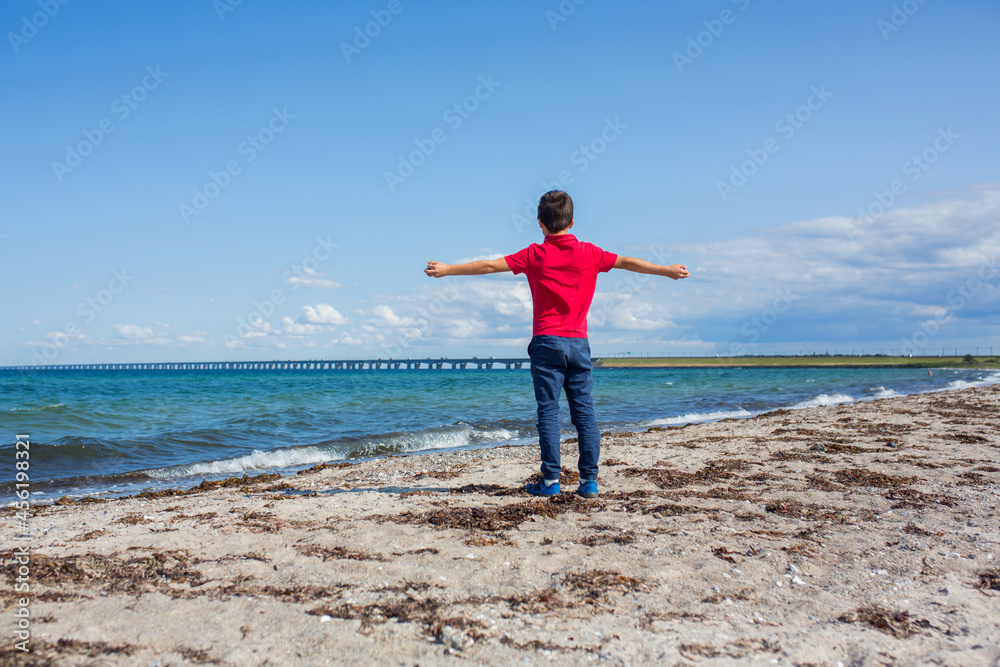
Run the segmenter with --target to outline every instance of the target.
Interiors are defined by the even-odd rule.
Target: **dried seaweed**
[[[316,472],[326,469],[341,469],[353,466],[354,464],[350,462],[340,462],[338,463],[321,463],[306,469],[298,471],[296,474],[301,475],[309,473]]]
[[[960,478],[957,484],[967,486],[985,486],[993,483],[991,479],[985,475],[977,472],[964,472],[957,475]]]
[[[62,638],[53,643],[37,637],[31,637],[30,652],[26,653],[15,648],[11,643],[0,648],[0,665],[16,665],[28,667],[54,667],[65,664],[67,660],[81,657],[96,658],[112,655],[123,655],[130,656],[147,647],[141,645],[123,644],[115,645],[104,641],[90,642],[76,639]]]
[[[241,489],[247,489],[251,486],[262,483],[276,480],[282,478],[279,473],[251,476],[245,474],[240,477],[234,477],[218,480],[204,480],[198,485],[188,490],[168,489],[153,491],[144,491],[132,497],[144,499],[152,499],[202,493],[219,489],[237,487]]]
[[[996,568],[993,568],[979,573],[978,576],[979,581],[976,587],[982,590],[1000,590],[1000,569]]]
[[[904,488],[920,479],[916,477],[895,476],[863,469],[844,469],[834,472],[835,479],[845,486],[887,488]]]
[[[949,433],[950,434],[943,434],[939,436],[940,438],[959,442],[965,444],[985,444],[989,442],[987,438],[978,435],[965,433],[957,433],[953,434]]]
[[[790,518],[802,518],[810,520],[819,520],[823,519],[843,521],[843,514],[838,510],[800,502],[793,499],[785,499],[768,502],[765,506],[765,511],[777,514]]]
[[[919,527],[912,523],[908,523],[903,529],[902,532],[906,534],[910,534],[922,536],[942,536],[943,532],[932,532]]]
[[[665,517],[699,513],[715,513],[717,510],[673,503],[665,503],[665,504],[649,507],[643,507],[643,514],[651,514]]]
[[[887,634],[897,638],[906,638],[912,635],[919,633],[919,629],[915,626],[919,624],[912,621],[907,611],[890,611],[878,606],[867,606],[842,614],[837,620],[847,623],[862,623],[867,624]]]
[[[324,561],[337,559],[366,560],[382,562],[388,562],[388,559],[379,554],[372,554],[367,552],[350,550],[344,547],[327,547],[315,544],[310,544],[306,545],[295,545],[296,551],[303,555],[320,557]]]
[[[305,527],[311,525],[310,523],[305,521],[284,519],[277,517],[272,512],[265,512],[254,511],[244,513],[233,525],[239,526],[247,528],[254,533],[269,532],[277,532],[286,527]],[[238,510],[235,508],[230,511],[235,513]]]
[[[148,555],[121,558],[117,552],[111,555],[89,554],[56,557],[33,553],[32,578],[46,585],[79,584],[92,582],[103,591],[133,594],[154,590],[169,593],[173,584],[201,585],[205,580],[201,572],[192,568],[192,558],[186,550],[153,551]]]
[[[446,638],[446,628],[466,632],[473,640],[482,636],[480,630],[487,628],[482,622],[458,615],[447,615],[448,608],[468,605],[505,604],[513,610],[533,614],[540,614],[559,609],[592,606],[596,608],[609,594],[638,591],[646,588],[642,582],[614,571],[593,570],[585,572],[568,573],[557,587],[529,593],[501,596],[474,597],[449,603],[436,597],[419,598],[410,593],[426,589],[407,585],[403,599],[373,602],[364,605],[345,603],[333,606],[321,606],[308,610],[308,614],[351,620],[360,620],[362,632],[368,631],[375,625],[394,620],[401,623],[412,623],[422,626],[425,632],[440,642]]]
[[[531,518],[537,516],[553,518],[567,511],[588,512],[591,506],[579,498],[562,499],[559,495],[546,500],[535,500],[513,503],[496,507],[451,507],[416,513],[412,512],[376,517],[379,521],[391,521],[403,524],[430,525],[443,529],[448,528],[462,529],[470,531],[494,532],[512,529]]]
[[[899,501],[891,507],[894,509],[911,508],[920,509],[930,504],[938,504],[953,507],[959,502],[957,498],[943,494],[931,494],[908,488],[900,488],[889,492],[884,497],[888,500],[894,500]]]
[[[634,531],[624,531],[614,534],[602,534],[590,535],[576,541],[579,543],[590,547],[594,547],[609,544],[625,545],[634,543],[638,537]]]
[[[101,529],[96,530],[92,530],[70,539],[72,541],[87,541],[108,535],[109,531]]]
[[[636,578],[625,576],[616,571],[606,570],[591,570],[584,572],[566,574],[563,580],[563,585],[584,598],[594,600],[600,600],[612,591],[623,592],[633,592],[645,589],[644,584]]]
[[[660,488],[667,489],[679,488],[690,485],[706,485],[726,479],[730,479],[734,477],[732,470],[745,470],[749,467],[747,462],[739,459],[722,459],[714,461],[709,461],[704,468],[693,473],[686,472],[667,467],[660,467],[663,462],[657,462],[652,468],[627,468],[622,471],[625,477],[634,477],[643,476]]]
[[[497,495],[508,495],[512,492],[516,492],[521,490],[496,484],[468,484],[460,487],[450,489],[448,493],[455,494],[474,494]]]
[[[72,505],[79,505],[101,503],[105,503],[109,502],[108,499],[101,498],[90,496],[73,499],[69,498],[69,496],[64,496],[52,504],[61,506]]]

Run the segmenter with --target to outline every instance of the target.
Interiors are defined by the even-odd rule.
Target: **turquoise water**
[[[449,449],[535,442],[534,403],[529,370],[442,370],[409,371],[191,372],[105,372],[77,371],[24,374],[0,371],[0,422],[5,460],[13,461],[15,433],[31,436],[31,478],[36,501],[68,494],[126,494],[152,488],[193,486],[203,479],[267,471],[291,472],[320,462]],[[935,371],[932,377],[924,369],[599,369],[595,371],[595,402],[602,429],[622,430],[754,415],[771,409],[827,405],[1000,382],[1000,372],[959,369]],[[564,403],[564,434],[574,435]]]

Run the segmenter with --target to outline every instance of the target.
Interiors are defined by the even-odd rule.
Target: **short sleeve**
[[[596,246],[593,246],[596,267],[599,272],[608,272],[613,268],[618,258],[617,254],[608,252]]]
[[[524,273],[530,263],[531,255],[531,247],[529,246],[516,253],[509,255],[504,258],[512,272],[516,275]]]

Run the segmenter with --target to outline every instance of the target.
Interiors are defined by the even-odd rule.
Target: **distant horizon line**
[[[531,363],[528,357],[465,356],[455,357],[442,356],[438,357],[376,357],[243,360],[185,361],[150,361],[29,364],[0,366],[0,370],[47,370],[100,369],[110,367],[127,367],[146,366],[151,367],[210,366],[212,370],[226,370],[222,366],[266,365],[273,364],[319,364],[340,366],[373,365],[407,365],[460,364],[519,364]],[[954,354],[925,354],[917,355],[904,353],[864,352],[859,353],[827,352],[732,354],[701,354],[661,356],[648,353],[616,353],[612,355],[592,356],[593,361],[626,361],[630,359],[657,360],[739,359],[743,358],[792,359],[838,358],[851,359],[883,358],[890,359],[962,359],[966,357],[994,357],[992,347],[984,346],[968,352],[956,350]],[[127,370],[157,370],[154,368],[121,368]]]

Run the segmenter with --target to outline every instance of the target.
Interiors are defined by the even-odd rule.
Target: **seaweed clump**
[[[890,611],[878,606],[866,606],[843,614],[838,618],[841,622],[850,623],[865,623],[887,634],[897,638],[905,638],[919,633],[918,625],[925,625],[926,621],[919,621],[915,622],[911,620],[908,611]]]
[[[905,488],[919,479],[914,476],[897,476],[861,469],[843,469],[835,472],[834,476],[838,482],[846,486],[860,487],[864,486],[882,488]]]
[[[984,590],[986,589],[993,590],[1000,590],[1000,569],[994,568],[979,573],[978,576],[979,580],[977,588]]]
[[[475,532],[497,532],[511,529],[536,516],[555,518],[560,514],[570,511],[585,513],[590,512],[590,504],[580,498],[563,499],[559,495],[547,500],[535,500],[512,503],[495,507],[452,507],[419,512],[406,512],[401,514],[379,517],[383,522],[387,520],[403,524],[430,525],[440,529],[454,528]]]

